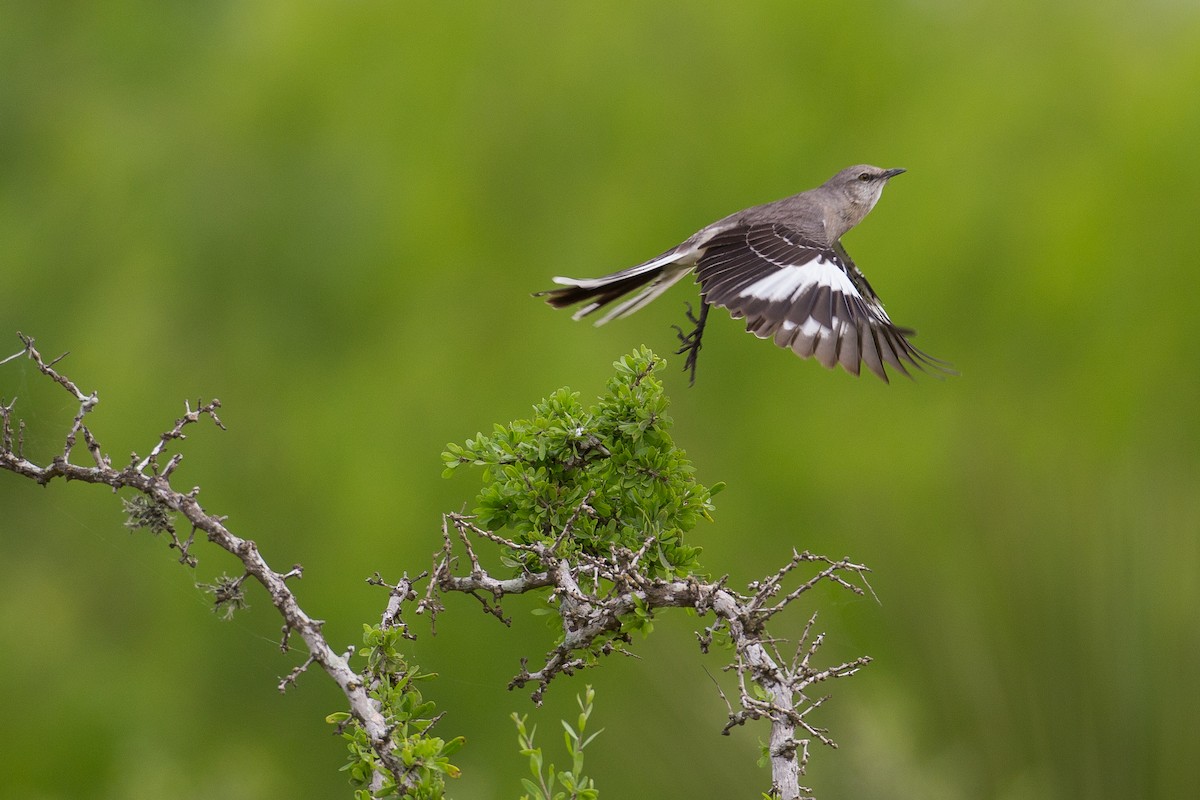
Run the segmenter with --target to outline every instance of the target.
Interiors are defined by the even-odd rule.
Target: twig
[[[651,536],[635,551],[617,547],[606,558],[579,552],[568,559],[559,555],[571,527],[593,499],[589,494],[559,531],[547,540],[521,541],[478,527],[471,516],[447,513],[443,519],[443,548],[435,557],[435,568],[422,607],[441,609],[441,593],[458,592],[477,597],[487,610],[509,623],[498,611],[504,596],[549,588],[561,620],[561,641],[546,654],[540,669],[531,669],[526,658],[509,684],[510,689],[533,685],[531,699],[539,705],[550,683],[559,675],[569,675],[594,665],[598,657],[615,652],[628,653],[623,621],[637,609],[692,608],[699,614],[713,613],[718,619],[696,636],[705,653],[718,632],[726,632],[733,647],[733,657],[726,669],[736,674],[738,700],[735,707],[718,685],[718,692],[729,708],[723,734],[751,720],[766,719],[772,723],[769,748],[775,796],[795,800],[811,791],[798,782],[808,764],[810,739],[836,748],[827,731],[812,724],[808,719],[827,698],[810,699],[805,691],[815,683],[851,675],[871,660],[866,657],[819,670],[810,664],[824,640],[823,634],[812,635],[817,616],[810,616],[790,661],[783,658],[764,624],[825,580],[861,595],[865,591],[845,576],[863,577],[868,568],[847,559],[836,560],[795,550],[787,564],[742,594],[726,588],[727,577],[708,582],[693,578],[669,580],[647,576],[643,561],[654,544]],[[495,577],[482,567],[474,546],[479,541],[491,542],[511,552],[526,553],[546,569],[506,578]],[[820,568],[785,591],[795,572],[807,564]],[[456,546],[462,550],[469,568],[467,574],[454,574]]]
[[[195,566],[190,550],[196,531],[203,531],[209,541],[236,557],[244,569],[241,578],[223,580],[213,587],[218,607],[236,600],[244,581],[251,578],[264,588],[284,622],[281,646],[286,651],[291,633],[299,634],[310,653],[305,662],[280,681],[281,690],[293,682],[311,663],[316,663],[334,680],[346,698],[351,715],[360,723],[381,764],[404,788],[414,778],[395,752],[390,730],[377,701],[371,698],[361,676],[350,667],[347,656],[332,649],[322,634],[322,621],[307,615],[286,582],[303,574],[299,566],[281,574],[271,568],[253,541],[237,536],[226,526],[224,517],[209,512],[198,501],[198,487],[182,493],[169,483],[181,456],[174,456],[159,470],[157,461],[171,441],[185,439],[185,428],[208,416],[219,429],[225,429],[216,412],[221,404],[215,399],[208,403],[185,404],[185,415],[160,437],[144,459],[133,454],[125,467],[117,469],[83,421],[99,402],[96,393],[84,393],[75,382],[54,368],[66,354],[47,363],[35,346],[33,338],[18,333],[24,349],[0,362],[2,366],[23,355],[31,359],[39,372],[67,391],[80,404],[64,440],[63,452],[46,464],[35,463],[23,455],[23,423],[19,423],[16,438],[13,434],[12,418],[15,401],[0,406],[0,468],[46,485],[56,478],[110,486],[114,491],[127,489],[142,495],[152,507],[185,516],[193,530],[186,542],[179,542],[170,523],[161,529],[171,531],[172,545],[181,551],[181,562]],[[90,454],[90,465],[75,464],[71,459],[78,436],[82,437]]]

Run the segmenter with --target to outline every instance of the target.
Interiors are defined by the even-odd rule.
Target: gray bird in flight
[[[606,308],[596,325],[630,315],[650,302],[692,270],[701,288],[701,309],[696,317],[688,306],[687,317],[695,327],[688,335],[677,327],[692,383],[709,306],[725,307],[734,318],[746,318],[748,331],[832,369],[838,365],[858,376],[861,362],[887,383],[886,365],[911,378],[907,366],[953,373],[948,364],[919,350],[908,339],[915,331],[894,325],[867,280],[843,247],[840,238],[865,218],[878,201],[887,182],[906,170],[859,165],[844,169],[817,188],[781,200],[745,209],[708,225],[678,245],[648,261],[599,278],[553,278],[561,287],[537,293],[556,309],[584,303],[572,316],[576,320]]]

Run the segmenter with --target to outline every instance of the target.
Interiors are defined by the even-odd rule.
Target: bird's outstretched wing
[[[919,350],[907,340],[914,332],[892,323],[874,291],[839,243],[831,248],[816,244],[782,223],[767,223],[744,226],[720,233],[706,244],[704,255],[697,262],[696,273],[705,302],[727,308],[733,317],[747,319],[747,330],[762,338],[772,338],[778,346],[791,349],[801,357],[814,357],[828,369],[840,364],[849,372],[857,376],[863,363],[885,382],[889,380],[885,364],[908,376],[907,366],[949,372],[947,364]]]

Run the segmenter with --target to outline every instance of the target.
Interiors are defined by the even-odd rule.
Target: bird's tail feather
[[[552,279],[563,287],[539,292],[534,296],[544,296],[547,303],[556,308],[562,308],[582,303],[586,303],[574,313],[573,319],[580,319],[639,289],[643,290],[621,303],[597,321],[599,326],[613,319],[631,314],[661,294],[687,272],[687,268],[680,269],[673,263],[678,257],[677,249],[673,249],[652,260],[603,277],[581,279],[558,277]]]
[[[665,269],[660,271],[642,291],[616,306],[604,316],[595,322],[597,326],[602,325],[613,319],[628,316],[646,305],[662,294],[687,273],[688,269]],[[582,315],[578,312],[574,315],[577,319]]]

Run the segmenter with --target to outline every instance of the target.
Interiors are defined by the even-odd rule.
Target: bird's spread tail
[[[552,279],[562,287],[539,292],[534,295],[545,297],[547,303],[556,308],[562,308],[584,303],[573,315],[573,319],[581,319],[632,293],[636,293],[611,309],[594,324],[601,325],[613,319],[629,315],[657,297],[689,271],[690,267],[677,264],[678,252],[673,249],[656,258],[633,267],[603,277],[582,279],[559,277]]]

